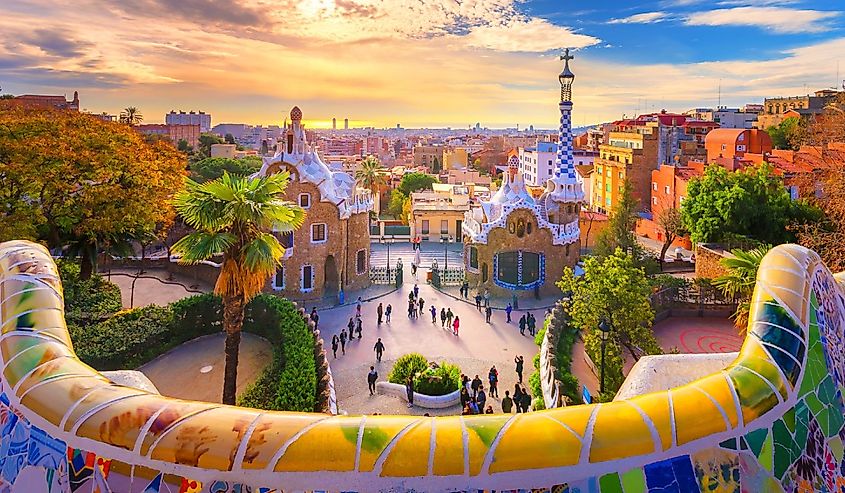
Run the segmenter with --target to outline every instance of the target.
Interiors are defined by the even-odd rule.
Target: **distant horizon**
[[[93,113],[115,114],[125,107],[137,106],[150,122],[160,121],[169,110],[208,111],[215,122],[246,122],[256,125],[280,125],[291,107],[298,104],[313,128],[330,128],[331,117],[350,118],[353,127],[462,128],[481,121],[490,129],[527,125],[556,129],[558,118],[560,52],[564,47],[574,48],[573,125],[581,126],[664,109],[679,113],[695,107],[740,106],[772,97],[805,95],[819,89],[842,86],[845,69],[845,14],[828,0],[656,0],[516,0],[466,0],[458,3],[435,0],[231,0],[223,7],[211,1],[201,9],[173,0],[122,1],[118,0],[18,0],[0,5],[0,29],[6,34],[0,45],[0,85],[5,93],[70,94],[79,90],[82,107]]]

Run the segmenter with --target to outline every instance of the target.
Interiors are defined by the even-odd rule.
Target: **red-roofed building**
[[[671,208],[679,209],[687,194],[687,187],[690,180],[703,174],[703,162],[690,162],[690,166],[682,166],[664,165],[657,169],[652,171],[651,196],[651,218],[644,218],[638,221],[636,229],[637,234],[662,242],[664,238],[664,232],[659,223],[659,219],[664,210]],[[689,237],[675,239],[673,245],[688,249],[692,246]]]
[[[757,129],[745,129],[721,128],[710,131],[705,140],[705,146],[707,153],[707,162],[712,162],[718,158],[732,159],[741,158],[747,153],[764,154],[771,152],[772,148],[772,140],[765,131]]]

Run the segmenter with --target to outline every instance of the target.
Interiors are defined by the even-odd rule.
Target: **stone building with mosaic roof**
[[[554,174],[542,192],[534,194],[527,188],[519,168],[519,158],[511,156],[500,188],[489,201],[483,201],[466,213],[462,226],[466,275],[471,287],[481,290],[489,289],[492,295],[502,296],[559,293],[555,283],[561,277],[564,266],[573,266],[578,262],[580,254],[579,211],[584,198],[582,177],[575,171],[571,129],[571,88],[574,76],[569,67],[569,60],[573,59],[568,49],[563,57],[565,65],[559,77],[561,88],[559,140]]]
[[[369,269],[370,248],[369,231],[369,214],[374,204],[370,190],[358,186],[354,178],[345,172],[333,169],[323,161],[316,150],[308,143],[300,109],[295,106],[290,113],[291,123],[285,125],[282,142],[274,156],[263,158],[263,165],[257,176],[264,176],[285,171],[290,172],[290,181],[286,193],[288,200],[298,204],[307,212],[304,224],[294,232],[276,231],[277,235],[286,249],[282,264],[269,284],[268,289],[294,300],[309,300],[337,296],[340,291],[357,291],[370,286]]]

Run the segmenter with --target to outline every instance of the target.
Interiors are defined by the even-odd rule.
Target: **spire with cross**
[[[561,85],[561,102],[571,102],[572,93],[571,90],[573,81],[575,77],[569,67],[569,61],[575,58],[570,53],[570,49],[566,47],[564,54],[560,56],[560,60],[565,61],[565,66],[559,76],[559,80]]]

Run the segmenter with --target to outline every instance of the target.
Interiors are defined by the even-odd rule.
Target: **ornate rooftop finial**
[[[560,60],[565,60],[565,65],[563,71],[559,74],[559,79],[561,86],[561,102],[571,102],[572,98],[572,94],[571,89],[575,76],[569,67],[569,60],[574,59],[574,55],[571,55],[569,48],[565,48],[565,54],[560,56]]]

